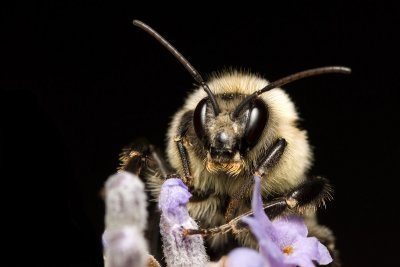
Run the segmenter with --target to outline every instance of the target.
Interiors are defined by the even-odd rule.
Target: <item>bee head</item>
[[[237,94],[233,96],[229,94],[215,95],[213,93],[198,71],[192,66],[186,58],[175,49],[172,45],[153,29],[146,24],[134,19],[133,24],[139,27],[151,35],[180,61],[182,64],[206,93],[207,97],[202,99],[197,105],[193,114],[193,124],[196,135],[201,141],[204,147],[207,151],[207,162],[206,166],[209,171],[216,171],[221,170],[233,174],[237,174],[241,171],[243,164],[242,157],[254,147],[258,142],[268,122],[269,114],[267,106],[262,99],[257,96],[270,90],[303,78],[322,74],[333,73],[349,74],[351,71],[349,68],[340,66],[331,66],[311,69],[296,73],[285,77],[268,84],[264,87],[246,95]],[[230,97],[239,97],[230,102]]]
[[[268,127],[270,115],[268,104],[260,95],[275,88],[296,80],[306,77],[328,73],[350,73],[349,69],[344,67],[332,66],[307,70],[290,75],[261,87],[261,89],[257,89],[256,85],[261,85],[257,82],[248,82],[253,79],[248,76],[237,76],[233,79],[227,79],[217,80],[217,94],[214,95],[205,83],[201,84],[203,88],[207,88],[206,92],[208,96],[198,102],[193,112],[193,125],[194,131],[197,137],[201,142],[205,151],[207,152],[206,167],[210,172],[222,171],[236,175],[240,173],[243,168],[248,153],[259,143],[265,129]]]

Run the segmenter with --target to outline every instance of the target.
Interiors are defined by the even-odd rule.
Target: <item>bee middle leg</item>
[[[273,199],[265,205],[265,211],[268,216],[271,220],[287,211],[296,211],[296,213],[303,213],[306,209],[310,208],[316,210],[318,206],[325,205],[326,200],[332,200],[332,189],[327,179],[320,177],[316,177],[314,178],[310,178],[299,185],[284,196]]]

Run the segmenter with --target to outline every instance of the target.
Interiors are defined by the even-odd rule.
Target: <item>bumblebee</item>
[[[188,204],[189,213],[204,230],[200,233],[207,235],[206,244],[211,260],[216,260],[237,246],[257,248],[257,242],[248,230],[218,231],[206,231],[226,224],[250,210],[253,179],[254,175],[262,177],[262,194],[265,210],[270,219],[289,214],[298,214],[304,217],[309,230],[309,235],[317,237],[331,252],[335,267],[339,265],[338,253],[335,247],[335,237],[330,229],[317,223],[316,209],[332,198],[333,191],[328,179],[321,177],[312,177],[308,175],[313,159],[306,131],[298,127],[299,116],[294,103],[281,87],[286,84],[303,78],[317,75],[334,73],[349,74],[351,69],[340,66],[331,66],[312,69],[296,73],[270,83],[259,75],[241,71],[232,70],[215,74],[206,82],[198,72],[174,47],[152,28],[136,19],[133,23],[151,35],[175,56],[194,78],[198,85],[187,98],[184,104],[174,115],[167,131],[166,159],[151,145],[144,143],[137,143],[124,148],[120,156],[120,169],[133,172],[141,176],[146,182],[147,188],[154,199],[158,200],[159,191],[164,180],[170,177],[180,177],[193,195]]]

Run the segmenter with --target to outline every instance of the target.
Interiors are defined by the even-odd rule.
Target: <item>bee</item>
[[[335,237],[331,230],[317,222],[316,209],[332,198],[332,187],[326,178],[309,176],[308,172],[313,161],[313,157],[306,131],[298,127],[299,116],[294,103],[281,87],[286,84],[303,78],[317,75],[334,73],[347,74],[351,72],[350,68],[339,66],[329,66],[302,71],[272,82],[267,80],[256,74],[234,70],[217,73],[206,82],[197,70],[166,40],[151,27],[140,21],[134,19],[133,23],[151,35],[177,58],[199,84],[187,98],[184,104],[173,116],[167,132],[166,160],[153,145],[144,143],[135,144],[124,148],[120,155],[120,170],[132,171],[145,179],[147,188],[153,198],[157,200],[163,181],[170,177],[180,177],[188,187],[192,195],[188,205],[189,214],[199,223],[202,230],[187,232],[191,234],[204,233],[207,248],[211,259],[215,260],[237,246],[257,248],[257,242],[248,230],[238,230],[228,231],[218,226],[225,225],[251,210],[251,199],[253,178],[256,174],[262,178],[262,195],[266,213],[271,219],[288,214],[298,214],[304,217],[309,229],[309,235],[315,236],[327,246],[335,260],[335,264],[339,266],[339,257],[335,245]]]

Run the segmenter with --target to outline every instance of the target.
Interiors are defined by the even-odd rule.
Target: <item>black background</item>
[[[312,173],[329,177],[335,189],[335,199],[320,211],[320,221],[333,229],[345,266],[394,266],[397,259],[399,230],[396,161],[399,147],[395,130],[399,121],[396,106],[399,97],[398,38],[400,24],[396,5],[380,3],[332,3],[291,2],[281,6],[265,3],[265,7],[242,3],[236,11],[214,10],[211,6],[199,13],[196,5],[171,14],[154,3],[151,9],[141,9],[132,1],[121,3],[114,2],[82,1],[77,4],[65,1],[32,2],[4,6],[1,11],[0,83],[2,188],[3,194],[4,242],[9,250],[6,259],[14,263],[8,266],[21,266],[24,260],[32,266],[102,266],[100,236],[103,229],[103,205],[99,192],[106,178],[115,172],[121,148],[137,137],[145,136],[159,147],[163,147],[168,122],[193,87],[194,81],[179,62],[146,33],[130,24],[133,19],[143,20],[169,40],[204,76],[230,66],[244,68],[261,74],[268,79],[273,80],[304,69],[329,65],[344,65],[352,68],[352,75],[327,75],[302,80],[284,87],[295,102],[302,117],[302,126],[307,129],[316,158]]]

